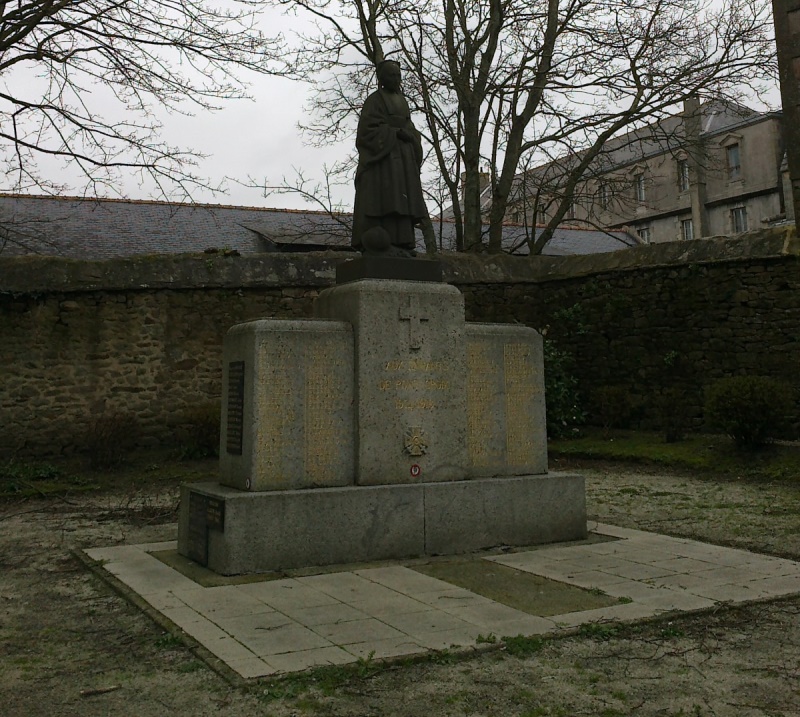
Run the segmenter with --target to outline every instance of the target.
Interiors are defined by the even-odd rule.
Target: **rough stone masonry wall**
[[[332,281],[340,254],[266,255],[262,257],[164,257],[91,263],[48,258],[0,259],[0,455],[66,452],[81,448],[94,422],[120,412],[135,416],[146,444],[173,442],[175,429],[195,409],[220,398],[221,342],[230,325],[254,318],[310,317],[314,296]],[[640,401],[639,424],[652,427],[657,421],[653,398],[674,385],[683,392],[690,417],[701,422],[701,388],[715,378],[734,373],[759,373],[781,378],[796,386],[800,352],[800,244],[792,231],[769,231],[737,238],[648,246],[606,255],[534,258],[446,256],[445,277],[464,292],[469,320],[524,323],[547,331],[548,337],[574,356],[583,392],[590,400],[595,386],[624,385]]]
[[[471,320],[516,321],[544,330],[555,346],[571,355],[589,417],[598,416],[598,387],[623,386],[631,398],[634,425],[645,428],[661,428],[664,411],[684,411],[687,427],[703,427],[703,396],[705,387],[721,377],[742,374],[769,376],[786,382],[794,389],[795,407],[790,436],[800,435],[800,414],[797,403],[800,359],[800,244],[792,229],[755,232],[737,239],[721,238],[685,243],[660,244],[595,257],[555,259],[532,281],[464,285]]]

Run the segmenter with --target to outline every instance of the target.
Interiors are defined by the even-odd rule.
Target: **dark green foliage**
[[[656,398],[656,408],[661,429],[667,443],[675,443],[685,439],[688,428],[687,396],[679,388],[671,387],[664,390],[661,395]]]
[[[119,411],[102,411],[92,418],[85,436],[84,442],[91,468],[96,469],[112,468],[122,463],[136,445],[140,433],[138,421],[133,414]]]
[[[571,427],[583,424],[585,420],[585,414],[578,389],[578,382],[573,372],[574,361],[568,353],[558,349],[551,340],[544,339],[545,387],[548,437],[552,438],[565,435]]]
[[[633,407],[630,395],[627,386],[603,386],[595,390],[593,396],[594,412],[601,426],[606,429],[617,428],[627,428],[629,425]]]
[[[185,411],[176,429],[176,439],[181,448],[181,458],[191,460],[218,456],[220,437],[220,402],[211,402],[202,404]]]
[[[764,376],[734,376],[719,380],[707,388],[705,404],[705,418],[710,425],[731,437],[738,446],[748,448],[757,448],[781,435],[788,423],[787,417],[793,406],[793,389],[787,384]]]

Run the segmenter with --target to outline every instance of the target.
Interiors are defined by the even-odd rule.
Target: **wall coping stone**
[[[162,255],[129,257],[102,261],[85,261],[43,256],[0,257],[0,293],[16,295],[97,291],[227,289],[300,287],[323,288],[334,284],[336,265],[352,256],[332,252],[273,253],[256,256],[226,256],[219,254]],[[676,266],[728,263],[757,259],[778,260],[787,257],[800,257],[800,239],[793,225],[754,231],[734,237],[722,237],[647,245],[603,254],[554,257],[550,256],[522,257],[502,255],[444,253],[440,255],[446,283],[456,284],[538,283],[565,280],[616,271],[638,271]]]

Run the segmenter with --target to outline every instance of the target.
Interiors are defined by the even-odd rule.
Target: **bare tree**
[[[702,0],[493,0],[273,0],[278,6],[314,18],[316,29],[298,38],[289,55],[288,75],[313,83],[312,113],[306,128],[319,141],[343,141],[353,129],[353,117],[374,78],[374,65],[386,56],[401,60],[405,69],[405,92],[424,116],[430,149],[427,167],[433,184],[444,184],[450,197],[459,248],[500,252],[503,222],[517,187],[520,163],[570,157],[557,181],[559,201],[550,214],[548,226],[530,249],[540,252],[590,174],[598,171],[606,144],[621,133],[649,125],[675,111],[688,97],[739,99],[744,93],[759,92],[776,76],[769,3],[764,0],[728,0],[716,5]],[[491,196],[488,237],[484,235],[480,177],[488,166]]]
[[[186,113],[214,108],[218,100],[245,96],[246,87],[240,78],[243,72],[274,73],[280,44],[279,38],[268,39],[257,26],[264,4],[257,1],[233,0],[217,7],[209,0],[11,0],[0,3],[0,75],[5,79],[0,94],[0,155],[5,191],[35,190],[56,193],[66,188],[51,179],[48,170],[53,160],[67,163],[88,196],[116,191],[121,173],[138,172],[164,196],[189,197],[193,188],[209,185],[192,171],[199,154],[169,145],[159,138],[161,126],[154,113],[156,108]]]

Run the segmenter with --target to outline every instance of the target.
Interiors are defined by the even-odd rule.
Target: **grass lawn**
[[[679,442],[665,443],[663,433],[620,430],[585,429],[579,437],[549,441],[549,456],[553,459],[587,459],[630,463],[756,480],[800,480],[800,444],[772,443],[757,451],[738,449],[728,437],[718,435],[694,434]]]

